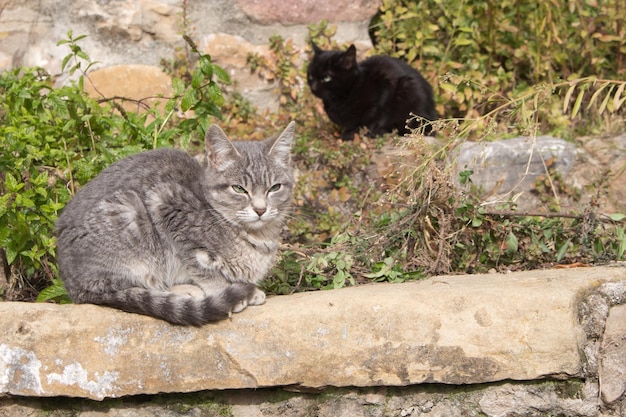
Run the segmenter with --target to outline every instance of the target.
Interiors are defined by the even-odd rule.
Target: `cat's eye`
[[[247,194],[247,192],[245,188],[239,185],[232,185],[232,189],[237,193],[242,194]]]
[[[279,190],[280,189],[282,185],[280,184],[275,184],[271,187],[270,187],[268,191],[270,192],[274,192]]]
[[[322,78],[322,82],[327,83],[331,81],[332,79],[331,75],[327,75]]]

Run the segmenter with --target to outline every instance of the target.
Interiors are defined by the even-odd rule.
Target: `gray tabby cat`
[[[92,303],[156,317],[175,324],[198,325],[222,319],[251,305],[259,305],[265,303],[265,294],[255,285],[266,276],[273,264],[278,247],[280,233],[291,205],[293,181],[290,152],[296,126],[292,121],[279,137],[259,142],[251,141],[231,142],[217,125],[210,125],[205,138],[206,158],[202,164],[184,152],[171,149],[158,149],[134,155],[113,164],[82,188],[64,209],[57,223],[59,271],[69,295],[75,303]]]

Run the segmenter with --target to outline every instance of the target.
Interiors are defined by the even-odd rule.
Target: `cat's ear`
[[[291,146],[293,142],[295,133],[295,122],[293,121],[288,124],[288,125],[284,131],[274,140],[269,151],[269,154],[272,158],[286,166],[290,165],[291,161]]]
[[[356,66],[356,48],[353,43],[341,56],[339,60],[339,65],[344,69],[349,70]]]
[[[312,39],[311,42],[312,48],[314,52],[315,55],[319,54],[324,51],[318,47]]]
[[[205,136],[206,159],[209,166],[219,171],[222,171],[232,164],[240,155],[237,150],[220,127],[214,124],[212,124],[208,129]]]

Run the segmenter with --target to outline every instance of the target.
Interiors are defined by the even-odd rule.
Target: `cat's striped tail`
[[[165,291],[135,287],[109,293],[104,299],[100,298],[98,301],[90,300],[81,300],[86,302],[103,305],[119,309],[127,312],[143,314],[161,319],[173,324],[200,326],[207,323],[221,320],[230,316],[232,312],[240,311],[255,292],[256,285],[248,283],[235,283],[225,288],[222,292],[206,296],[202,298]]]

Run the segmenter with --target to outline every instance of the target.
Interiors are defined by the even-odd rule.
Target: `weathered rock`
[[[471,178],[474,184],[481,187],[487,195],[513,195],[520,192],[527,192],[535,182],[540,175],[547,175],[551,158],[554,168],[563,176],[568,174],[574,165],[576,154],[576,149],[574,145],[561,139],[548,136],[533,137],[523,137],[490,142],[463,142],[454,154],[453,159],[456,163],[458,172],[469,169],[473,171]]]
[[[431,384],[392,388],[381,387],[367,388],[330,388],[318,393],[294,393],[279,389],[208,391],[197,393],[133,397],[105,400],[98,402],[72,398],[61,399],[31,398],[0,398],[0,417],[41,417],[44,410],[56,410],[50,413],[55,417],[205,417],[223,416],[236,417],[416,417],[497,416],[507,411],[506,417],[539,417],[552,416],[575,417],[622,417],[618,408],[599,408],[597,397],[586,396],[581,388],[583,384],[580,380],[482,384],[478,386],[455,386]],[[512,400],[510,404],[505,403],[506,398]],[[533,405],[542,407],[536,410]]]
[[[335,40],[371,46],[368,31],[369,21],[376,12],[381,0],[360,0],[356,3],[346,0],[316,3],[314,7],[303,1],[293,2],[274,1],[268,2],[217,0],[206,2],[181,2],[177,0],[123,0],[109,1],[81,0],[70,2],[63,0],[49,0],[43,3],[35,0],[9,0],[0,9],[0,70],[18,66],[38,66],[58,76],[59,83],[67,82],[67,74],[61,74],[61,62],[70,51],[66,45],[57,45],[58,40],[67,38],[69,29],[75,36],[88,35],[78,43],[82,49],[92,60],[94,69],[116,65],[159,65],[162,59],[173,59],[176,51],[185,45],[182,33],[190,34],[201,50],[212,49],[216,38],[223,40],[224,34],[237,39],[240,46],[248,44],[267,47],[270,37],[277,36],[292,40],[297,47],[303,48],[309,32],[308,25],[320,22],[320,16],[328,18],[329,23],[338,25]],[[268,92],[268,86],[255,79],[238,63],[231,75],[234,80],[250,93],[253,103],[264,109],[273,107],[265,105],[279,100],[276,91]],[[229,66],[233,58],[222,54],[213,60],[219,65]]]
[[[611,308],[607,317],[604,335],[601,346],[599,373],[601,394],[605,403],[611,403],[622,397],[626,391],[626,305],[619,305]]]
[[[607,191],[606,195],[599,194],[601,207],[606,207],[606,212],[621,212],[626,213],[626,189],[623,178],[626,174],[626,133],[612,137],[584,137],[577,140],[580,151],[577,156],[575,167],[568,178],[574,186],[581,188],[587,187],[594,183],[599,184],[603,179]]]
[[[575,312],[579,296],[605,281],[622,282],[626,277],[624,268],[587,268],[576,270],[553,270],[487,275],[442,277],[402,284],[376,284],[333,291],[306,293],[270,298],[265,306],[248,309],[229,320],[199,328],[177,327],[151,318],[89,305],[67,305],[0,303],[0,393],[29,396],[72,396],[98,399],[138,394],[279,386],[318,387],[333,386],[399,386],[428,382],[466,384],[505,380],[528,380],[546,377],[582,376],[582,361],[580,350],[586,339]]]
[[[252,104],[258,108],[273,111],[278,110],[279,97],[276,82],[270,82],[261,78],[256,74],[251,73],[247,60],[249,54],[255,54],[265,57],[269,57],[270,51],[268,45],[253,45],[242,37],[221,33],[207,35],[204,40],[204,51],[210,55],[212,59],[228,72],[231,78],[236,83],[235,89],[245,97]]]
[[[123,97],[127,99],[132,99],[137,101],[121,101],[122,106],[128,111],[140,112],[156,105],[163,104],[165,99],[173,96],[173,92],[171,78],[158,67],[143,65],[119,65],[104,68],[89,73],[89,77],[85,82],[85,89],[92,97],[103,98]]]
[[[88,35],[79,42],[84,51],[95,61],[100,62],[99,66],[132,63],[158,65],[161,58],[167,58],[172,55],[175,47],[183,43],[179,30],[181,5],[179,1],[163,0],[152,0],[99,2],[87,0],[69,2],[62,0],[50,0],[44,3],[32,0],[8,1],[0,11],[0,23],[5,29],[4,36],[0,41],[0,51],[10,58],[10,66],[41,66],[54,75],[59,73],[61,61],[70,51],[65,45],[57,46],[58,41],[67,37],[67,33],[71,30],[74,35]]]
[[[532,387],[520,385],[507,384],[499,389],[488,391],[480,401],[480,410],[489,417],[505,417],[515,415],[552,415],[575,416],[596,416],[600,405],[578,398],[560,398],[556,391],[544,390],[542,386]],[[566,397],[561,393],[560,397]]]
[[[288,2],[281,0],[236,0],[245,14],[251,19],[262,24],[270,24],[279,23],[288,25],[316,23],[324,19],[331,22],[354,21],[366,21],[375,15],[382,2],[378,0],[324,0],[313,2],[306,0],[293,0]]]

